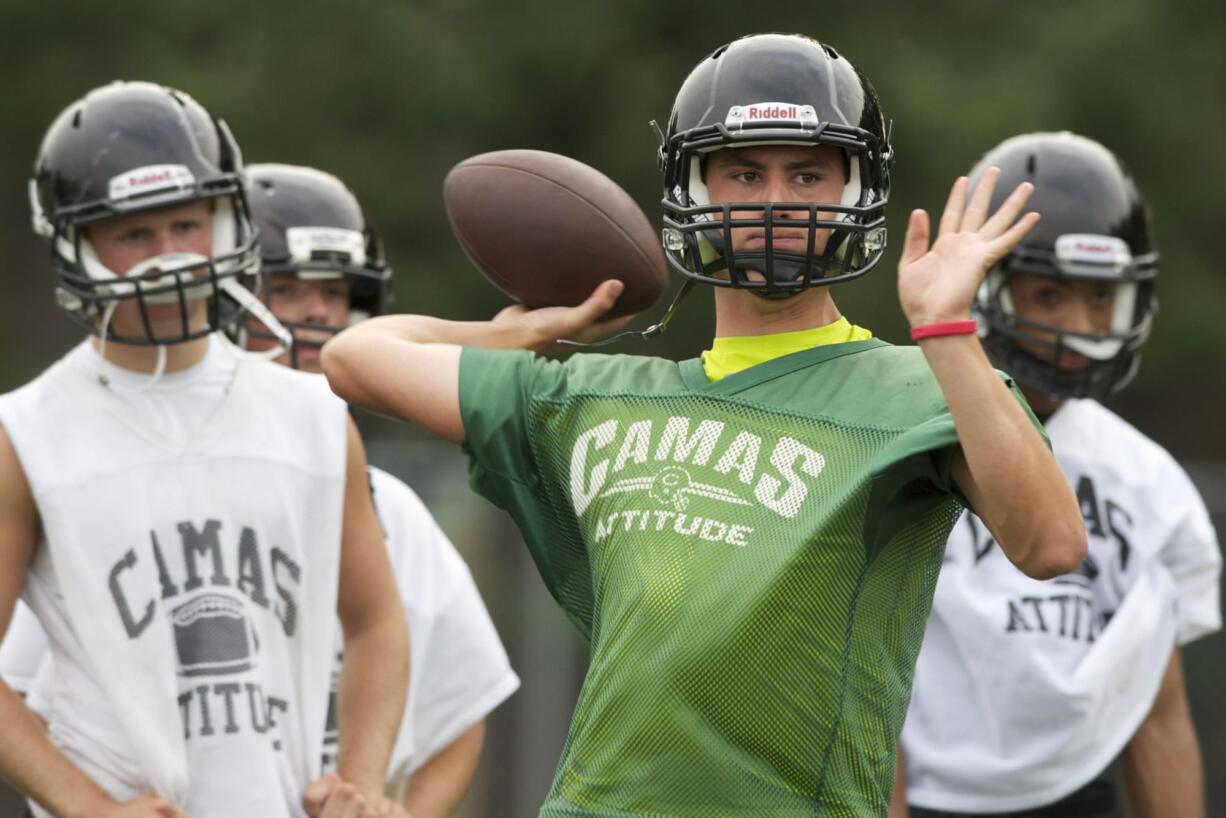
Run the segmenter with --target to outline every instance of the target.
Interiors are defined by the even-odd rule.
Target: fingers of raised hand
[[[996,166],[987,169],[978,181],[970,195],[970,199],[962,218],[959,230],[963,232],[972,231],[977,231],[983,226],[1000,171]]]
[[[983,237],[990,240],[995,238],[1011,227],[1015,222],[1034,190],[1034,186],[1029,183],[1022,183],[1017,186],[1004,201],[993,215],[983,225],[980,232]]]
[[[951,189],[938,227],[938,237],[959,231],[962,221],[966,198],[966,190],[969,180],[965,175],[956,179]]]
[[[1034,226],[1040,219],[1038,212],[1031,212],[1026,214],[1001,235],[991,240],[989,244],[990,257],[989,264],[993,264],[1011,250]]]
[[[918,209],[911,212],[908,224],[901,257],[902,263],[909,263],[917,260],[922,257],[928,252],[930,235],[929,230],[929,218],[926,211]]]

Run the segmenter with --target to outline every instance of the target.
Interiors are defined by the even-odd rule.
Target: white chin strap
[[[244,355],[267,360],[272,360],[289,351],[293,343],[292,333],[284,327],[265,305],[248,290],[231,277],[220,282],[222,289],[244,307],[272,333],[278,342],[272,349],[261,351],[250,351],[235,345],[223,334],[218,334],[236,355]],[[157,359],[154,371],[149,378],[137,391],[143,392],[153,387],[164,374],[168,356],[166,346],[158,344],[157,349]],[[99,356],[105,361],[106,338],[109,325],[118,302],[110,302],[104,310],[99,339]],[[98,373],[98,380],[104,386],[109,386],[109,380],[101,369]]]
[[[154,371],[146,382],[136,391],[143,392],[149,389],[157,383],[164,374],[168,356],[166,346],[160,344],[156,346],[157,352],[157,359]],[[108,329],[118,302],[110,302],[104,309],[99,337],[98,352],[100,358],[105,361],[105,355]],[[105,387],[109,387],[109,380],[103,371],[99,369],[97,376],[99,383]]]
[[[220,283],[220,288],[263,325],[277,339],[277,344],[268,350],[256,351],[243,350],[244,354],[263,359],[272,360],[288,352],[293,344],[293,335],[275,316],[257,296],[233,278],[225,278]]]

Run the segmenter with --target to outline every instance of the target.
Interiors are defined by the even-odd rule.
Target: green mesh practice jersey
[[[514,515],[550,592],[591,642],[591,661],[543,816],[663,816],[783,818],[885,816],[911,678],[948,532],[960,508],[949,481],[956,436],[946,403],[920,351],[870,340],[799,351],[709,384],[697,359],[678,363],[650,357],[578,355],[561,364],[520,351],[464,349],[461,366],[461,405],[475,489]]]

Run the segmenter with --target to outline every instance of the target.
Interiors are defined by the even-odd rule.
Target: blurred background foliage
[[[799,31],[834,44],[873,79],[893,126],[897,157],[891,206],[892,252],[873,274],[834,292],[845,314],[893,342],[906,338],[892,277],[907,211],[939,208],[951,181],[998,141],[1021,131],[1069,129],[1103,141],[1129,163],[1152,206],[1163,263],[1159,286],[1162,309],[1139,378],[1114,407],[1187,463],[1223,529],[1226,516],[1226,283],[1219,257],[1226,197],[1226,5],[1214,2],[945,0],[934,2],[797,3],[761,6],[728,0],[567,4],[558,0],[352,0],[73,3],[0,1],[0,239],[5,283],[0,338],[0,389],[9,390],[40,371],[77,338],[53,305],[47,250],[30,232],[25,183],[43,131],[58,111],[96,85],[118,78],[158,81],[188,91],[232,126],[248,160],[308,164],[334,172],[353,187],[381,228],[396,271],[396,309],[462,319],[489,317],[506,302],[466,262],[449,233],[439,194],[446,171],[469,154],[525,146],[568,154],[599,168],[623,185],[656,220],[660,186],[649,119],[667,120],[673,94],[691,67],[719,44],[754,31]],[[584,656],[517,548],[506,548],[506,519],[465,492],[462,462],[403,428],[367,419],[373,459],[408,474],[469,560],[525,680],[525,689],[496,716],[478,782],[464,809],[471,815],[533,816],[557,755]],[[1211,782],[1226,772],[1226,710],[1219,705],[1226,669],[1220,635],[1189,648],[1187,661]],[[621,350],[690,358],[703,348],[711,333],[709,295],[698,292],[661,340],[625,344]],[[1216,781],[1215,814],[1226,814],[1226,784]]]

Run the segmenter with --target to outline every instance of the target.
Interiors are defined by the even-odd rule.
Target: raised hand
[[[912,211],[899,265],[899,296],[901,305],[911,327],[966,319],[978,288],[988,270],[1019,242],[1038,221],[1039,215],[1033,211],[1017,219],[1034,188],[1029,182],[1019,185],[989,219],[987,212],[1000,170],[993,167],[987,170],[967,202],[968,177],[960,177],[953,185],[940,222],[936,241],[929,247],[930,234],[928,214],[923,210]]]

